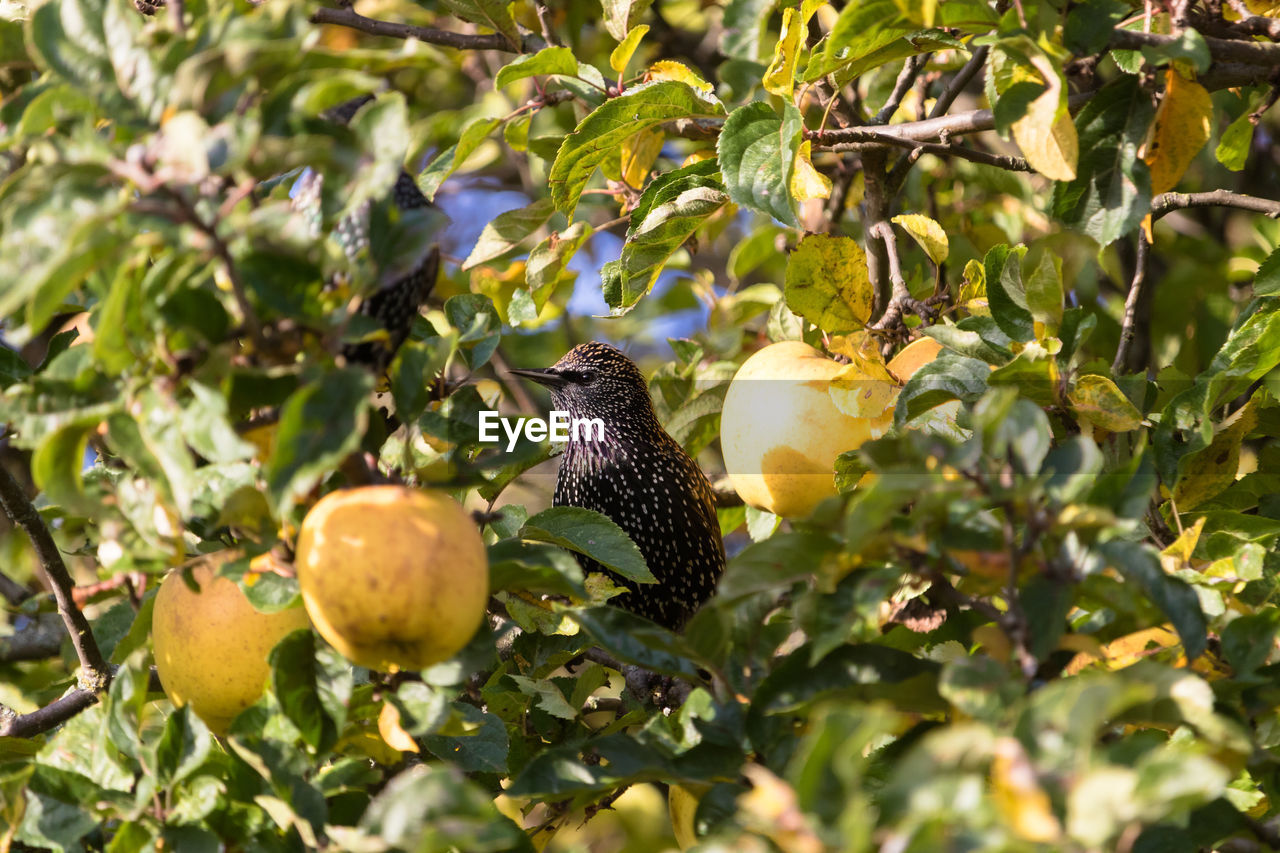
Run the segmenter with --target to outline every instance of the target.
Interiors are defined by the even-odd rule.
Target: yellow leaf
[[[1053,812],[1049,797],[1039,783],[1036,772],[1020,742],[1013,737],[1000,737],[994,744],[994,754],[990,773],[993,798],[997,809],[1014,834],[1024,841],[1046,843],[1058,840],[1062,831],[1061,824]]]
[[[918,242],[935,265],[940,265],[947,259],[949,252],[949,243],[947,235],[939,223],[929,217],[919,214],[903,214],[892,217],[892,222],[903,228]]]
[[[1201,516],[1193,526],[1187,528],[1179,535],[1177,539],[1161,552],[1161,563],[1167,572],[1172,572],[1184,568],[1189,564],[1206,519]]]
[[[1280,17],[1280,2],[1275,2],[1275,0],[1245,0],[1247,8],[1254,14],[1269,17]],[[1234,10],[1230,8],[1224,8],[1224,12],[1229,19],[1234,20],[1238,18],[1234,14]]]
[[[1217,495],[1233,483],[1238,473],[1241,445],[1243,438],[1257,426],[1256,396],[1237,412],[1230,421],[1221,428],[1208,446],[1196,452],[1187,460],[1185,469],[1173,490],[1173,499],[1179,512],[1185,512]]]
[[[1166,85],[1143,156],[1150,169],[1152,196],[1169,191],[1178,183],[1196,155],[1210,138],[1210,127],[1213,108],[1209,93],[1203,86],[1182,76],[1173,69],[1168,69],[1165,76]]]
[[[1142,416],[1111,379],[1098,375],[1085,375],[1080,377],[1068,393],[1068,397],[1077,415],[1095,426],[1113,432],[1123,432],[1135,429],[1142,424]]]
[[[806,140],[799,147],[795,156],[793,172],[790,181],[790,191],[797,201],[829,198],[833,185],[830,180],[814,168],[811,161],[811,142]]]
[[[398,708],[390,702],[385,702],[378,716],[378,731],[385,743],[395,749],[404,752],[418,752],[418,746],[408,732],[404,730],[400,723],[400,714]]]
[[[704,148],[690,153],[681,164],[681,168],[710,159],[715,159],[716,153],[715,148]]]
[[[791,7],[784,10],[780,37],[775,46],[772,60],[762,79],[764,88],[772,94],[790,98],[793,91],[796,69],[803,37],[807,28],[800,11]]]
[[[672,60],[661,60],[651,64],[646,74],[646,79],[651,82],[667,80],[683,82],[693,88],[710,92],[713,88],[712,84],[707,81],[683,63]]]
[[[661,151],[666,136],[660,128],[655,127],[643,130],[624,141],[621,146],[621,177],[629,186],[639,189],[643,187],[653,165]]]
[[[1068,675],[1075,675],[1091,664],[1099,662],[1105,663],[1106,668],[1114,670],[1122,669],[1163,650],[1180,647],[1181,641],[1177,634],[1168,625],[1140,630],[1123,636],[1104,645],[1097,652],[1081,651],[1071,660],[1063,672]]]
[[[877,420],[872,429],[873,438],[886,431],[892,420],[893,408],[899,389],[899,384],[887,367],[880,353],[878,342],[870,333],[859,331],[846,336],[833,336],[830,341],[831,351],[849,357],[850,363],[834,376],[828,388],[828,394],[838,409],[850,416]]]
[[[961,286],[958,301],[961,305],[975,299],[985,299],[986,294],[985,268],[980,261],[972,259],[967,261],[963,271],[964,279]]]
[[[874,299],[874,290],[868,277],[865,254],[855,239],[849,237],[814,234],[806,236],[788,258],[785,276],[785,302],[790,309],[826,332],[839,332],[860,329],[869,321]]]
[[[1075,126],[1066,108],[1059,79],[1056,74],[1050,76],[1049,88],[1029,105],[1026,114],[1012,125],[1012,135],[1031,167],[1052,180],[1068,181],[1075,179],[1078,156],[1078,138]]]
[[[649,26],[642,24],[634,27],[628,32],[626,36],[610,54],[610,66],[617,74],[622,74],[630,61],[641,39],[649,31]]]

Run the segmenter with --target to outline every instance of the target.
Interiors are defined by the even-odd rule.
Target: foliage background
[[[1280,267],[1273,84],[1280,26],[1265,2],[1158,4],[881,0],[782,7],[769,1],[363,2],[359,8],[171,0],[152,17],[119,0],[68,0],[43,5],[3,4],[0,25],[0,284],[3,459],[5,635],[0,643],[0,847],[11,849],[354,850],[652,849],[666,842],[651,782],[684,784],[701,795],[696,821],[703,850],[1260,850],[1277,844],[1276,539],[1280,532]],[[725,502],[720,515],[733,558],[717,595],[679,637],[604,604],[608,589],[552,542],[587,549],[592,529],[547,506],[545,447],[498,454],[473,442],[480,408],[537,413],[544,403],[508,381],[504,366],[544,365],[591,337],[628,342],[651,376],[663,422],[720,479],[719,406],[736,366],[765,341],[802,338],[850,362],[844,405],[872,380],[896,399],[896,430],[839,461],[841,496],[790,522]],[[149,616],[157,575],[200,554],[238,547],[247,555],[226,568],[260,610],[296,604],[288,550],[305,509],[325,490],[385,478],[447,488],[481,514],[493,571],[494,619],[453,662],[395,678],[355,670],[306,632],[277,646],[270,692],[221,740],[163,699],[150,675]],[[440,240],[448,262],[385,382],[339,357],[342,342],[379,334],[351,309]],[[923,333],[946,349],[902,387],[882,372],[883,357]],[[403,165],[452,218],[401,215],[384,197]],[[318,214],[295,211],[289,191],[305,167],[326,176]],[[339,224],[371,200],[368,248],[344,253]],[[322,111],[364,92],[378,95],[344,128],[321,119]],[[620,663],[674,678],[637,693],[622,689]],[[624,543],[599,555],[622,570],[641,573]],[[249,571],[249,557],[273,553],[282,572]],[[91,629],[72,642],[62,623],[83,612]]]

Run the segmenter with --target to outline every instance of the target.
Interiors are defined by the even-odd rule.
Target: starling
[[[550,388],[554,409],[567,411],[571,420],[599,418],[603,425],[603,438],[592,430],[573,430],[561,460],[553,501],[555,506],[576,506],[600,512],[618,524],[635,541],[657,583],[642,585],[614,575],[614,580],[627,589],[614,603],[676,631],[711,596],[726,563],[711,486],[700,468],[665,430],[657,419],[644,377],[634,363],[620,351],[604,343],[592,342],[577,346],[550,368],[511,371]],[[583,571],[608,571],[597,562],[578,555]]]
[[[438,272],[440,257],[437,246],[432,246],[411,271],[381,288],[361,302],[357,313],[372,318],[386,334],[386,338],[344,345],[343,354],[348,363],[367,365],[377,373],[384,373],[399,348],[409,336],[413,321],[434,286]],[[369,245],[369,223],[372,204],[367,201],[337,224],[334,235],[349,261],[354,262]],[[311,219],[313,229],[318,237],[321,222],[320,195],[324,177],[312,169],[301,178],[293,202],[294,209],[304,213]],[[402,169],[391,193],[392,201],[401,212],[432,207],[409,173]],[[347,125],[360,107],[374,98],[370,94],[344,102],[323,114],[326,119],[342,125]]]

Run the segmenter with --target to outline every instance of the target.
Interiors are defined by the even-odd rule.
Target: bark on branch
[[[375,19],[364,16],[349,8],[320,7],[313,12],[310,18],[312,23],[343,26],[373,35],[404,39],[413,38],[426,43],[463,50],[491,50],[515,53],[522,52],[522,45],[513,44],[502,34],[472,34],[458,33],[431,27],[418,26]]]
[[[1235,208],[1260,213],[1274,219],[1280,218],[1280,201],[1256,197],[1222,189],[1213,191],[1197,193],[1164,193],[1153,200],[1151,213],[1154,221],[1174,211],[1188,208],[1221,206]]]
[[[38,570],[53,593],[60,614],[72,641],[81,665],[77,688],[45,708],[20,717],[7,708],[0,716],[0,736],[27,736],[47,730],[95,701],[97,695],[109,685],[111,672],[95,640],[88,622],[72,597],[74,584],[59,550],[48,529],[20,485],[7,470],[0,466],[0,506],[15,526],[22,528],[30,540],[39,562]]]

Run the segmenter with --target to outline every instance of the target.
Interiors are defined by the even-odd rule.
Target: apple
[[[325,495],[307,514],[299,531],[295,563],[304,605],[317,631],[348,660],[370,669],[388,671],[421,669],[448,659],[465,646],[483,621],[490,592],[486,549],[476,525],[462,506],[444,492],[386,485],[354,488]]]
[[[839,455],[883,434],[892,422],[891,395],[888,410],[875,417],[855,417],[840,411],[829,393],[832,381],[848,368],[801,341],[788,341],[768,345],[747,359],[732,380],[722,408],[721,445],[728,474],[736,491],[748,505],[786,517],[806,516],[823,499],[835,495],[834,462]]]
[[[215,734],[225,734],[235,716],[261,698],[270,674],[268,654],[285,635],[309,625],[306,612],[299,606],[269,614],[256,610],[233,580],[215,575],[217,567],[239,555],[235,552],[221,552],[205,559],[190,571],[199,591],[191,589],[178,571],[171,572],[161,584],[153,604],[152,639],[157,672],[167,695],[176,706],[189,705]]]

